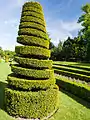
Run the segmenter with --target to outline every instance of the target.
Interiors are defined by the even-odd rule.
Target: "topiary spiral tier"
[[[15,49],[16,54],[15,58],[16,64],[15,64],[11,66],[12,74],[8,75],[7,79],[8,83],[8,86],[5,91],[5,100],[6,110],[11,116],[15,116],[17,117],[34,119],[38,118],[41,119],[51,115],[53,113],[57,110],[58,106],[58,87],[55,83],[54,72],[52,69],[52,60],[49,60],[50,57],[49,42],[48,36],[46,32],[46,28],[42,6],[37,2],[28,2],[23,5],[21,17],[18,34],[17,41],[19,43],[23,45],[19,46],[16,46]]]

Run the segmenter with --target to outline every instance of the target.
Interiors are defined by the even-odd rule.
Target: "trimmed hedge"
[[[90,76],[88,76],[81,74],[70,72],[62,70],[54,69],[54,72],[59,74],[63,75],[74,78],[82,80],[88,82],[90,82]]]
[[[61,76],[57,77],[59,76],[56,77],[56,82],[59,87],[67,91],[68,91],[73,94],[83,99],[88,101],[89,103],[90,101],[90,86],[89,86],[85,84],[79,83],[81,82],[72,81],[68,79]]]
[[[39,24],[32,22],[22,22],[19,26],[20,30],[22,28],[33,28],[38,30],[42,30],[41,31],[46,33],[46,28],[43,26]]]
[[[39,2],[34,2],[30,1],[32,2],[26,2],[23,6],[23,8],[28,7],[32,7],[40,9],[42,12],[42,7]]]
[[[12,74],[8,75],[7,79],[8,83],[7,87],[5,90],[5,106],[6,110],[11,116],[24,118],[35,119],[37,118],[41,120],[41,119],[49,117],[54,114],[58,107],[59,96],[58,91],[59,89],[57,85],[55,85],[56,80],[55,79],[54,74],[54,70],[52,70],[52,62],[53,61],[49,60],[50,56],[49,43],[49,39],[48,35],[46,31],[46,26],[44,18],[44,16],[41,5],[36,2],[29,2],[25,4],[24,3],[22,10],[22,11],[19,28],[17,40],[17,42],[23,44],[20,46],[16,46],[15,49],[16,54],[15,58],[16,64],[11,65]]]
[[[45,27],[46,27],[45,23],[46,22],[38,18],[31,16],[24,16],[22,17],[21,18],[20,23],[25,22],[33,22],[41,25]]]
[[[48,36],[47,33],[44,32],[36,29],[30,28],[21,28],[20,30],[19,28],[18,35],[31,35],[43,38],[43,39],[48,40]]]
[[[55,80],[54,75],[49,78],[50,79],[42,80],[31,80],[25,79],[14,77],[14,75],[12,76],[13,75],[9,75],[7,78],[8,83],[11,88],[12,85],[12,88],[19,90],[25,91],[26,90],[30,91],[31,90],[36,90],[47,89],[51,87],[51,86],[55,84]]]
[[[23,55],[27,55],[25,56],[29,55],[42,56],[43,57],[50,58],[50,50],[44,48],[33,46],[16,46],[15,48],[15,52],[18,54]]]
[[[43,11],[37,8],[33,7],[23,7],[22,10],[22,12],[27,12],[28,11],[35,12],[41,14],[43,14]]]
[[[18,91],[7,88],[6,87],[5,93],[6,97],[5,101],[6,105],[6,109],[8,113],[12,116],[14,116],[24,118],[37,118],[41,119],[42,118],[51,115],[49,114],[56,110],[58,107],[59,100],[58,95],[58,88],[56,87],[48,89],[45,91],[41,90],[37,92],[28,92]]]
[[[40,14],[36,12],[31,11],[33,12],[29,11],[25,11],[27,12],[22,12],[21,17],[26,16],[32,16],[40,19],[44,21],[44,15],[42,14]]]
[[[51,69],[52,67],[52,60],[43,60],[33,59],[20,57],[15,56],[14,60],[22,66],[23,66],[27,67],[28,65],[28,69],[30,67],[37,68],[43,68],[46,69],[44,68],[48,69],[47,68]]]
[[[30,45],[31,47],[31,45],[44,47],[45,48],[49,49],[49,40],[45,40],[41,38],[33,36],[21,35],[17,37],[17,42],[22,44],[25,45]]]
[[[40,79],[43,78],[48,78],[52,76],[53,76],[54,73],[53,70],[46,69],[44,70],[39,70],[33,69],[23,68],[16,65],[17,66],[12,65],[14,66],[11,66],[11,70],[16,74],[18,75],[22,75],[27,77],[40,78]]]
[[[79,74],[83,74],[89,76],[90,76],[90,71],[85,70],[81,69],[74,68],[70,67],[59,66],[57,65],[53,65],[53,69],[54,68],[66,71],[71,72],[78,73]]]
[[[66,64],[62,64],[54,62],[54,65],[57,65],[69,67],[81,69],[90,71],[90,67],[88,66],[84,66],[86,65],[82,66],[84,65],[75,65],[77,64],[74,65],[70,64],[72,65]]]

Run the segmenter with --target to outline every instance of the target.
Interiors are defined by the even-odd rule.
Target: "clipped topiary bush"
[[[17,40],[18,43],[22,44],[21,46],[17,46],[15,47],[16,57],[15,55],[15,60],[17,64],[15,64],[11,66],[12,74],[8,75],[7,79],[8,83],[8,86],[5,91],[5,104],[6,110],[11,116],[15,116],[17,117],[34,119],[38,118],[41,119],[47,117],[51,115],[57,110],[58,106],[58,86],[55,84],[56,82],[54,75],[54,72],[52,68],[52,60],[49,60],[50,56],[49,44],[49,40],[48,36],[46,32],[46,28],[42,6],[37,2],[28,2],[23,5],[22,11]]]

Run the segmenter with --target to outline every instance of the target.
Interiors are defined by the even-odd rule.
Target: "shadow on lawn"
[[[69,96],[75,100],[79,103],[86,107],[90,109],[90,103],[86,101],[85,101],[82,99],[68,92],[61,89],[59,90],[61,91]]]
[[[5,90],[7,83],[0,81],[0,108],[3,109],[5,108],[4,104],[5,98]]]

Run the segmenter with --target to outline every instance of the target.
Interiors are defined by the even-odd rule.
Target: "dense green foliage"
[[[80,34],[83,38],[86,43],[85,47],[86,49],[86,60],[89,61],[90,61],[90,4],[87,4],[82,7],[82,11],[84,12],[81,16],[81,18],[80,16],[78,22],[82,24],[81,25],[84,27],[80,30]]]
[[[30,28],[35,28],[44,32],[46,32],[46,31],[45,27],[39,24],[31,22],[24,22],[20,24],[19,28],[21,29],[22,28],[27,28],[25,27]]]
[[[59,90],[57,85],[55,85],[56,81],[54,75],[54,71],[52,68],[52,60],[49,60],[50,56],[49,43],[49,38],[47,33],[46,30],[44,17],[41,5],[39,3],[35,2],[27,2],[29,3],[25,3],[22,9],[21,19],[18,33],[17,42],[23,44],[20,46],[16,46],[15,49],[16,54],[14,59],[16,63],[16,65],[11,65],[12,74],[8,75],[7,79],[8,83],[8,87],[5,90],[5,102],[6,110],[10,115],[18,117],[34,119],[38,118],[41,119],[45,117],[51,116],[58,108],[58,90]]]
[[[9,60],[14,58],[15,52],[13,51],[7,50],[3,50],[1,46],[0,49],[0,62],[2,58],[3,60],[4,58],[5,62],[8,62]]]
[[[57,47],[53,45],[51,48],[51,59],[59,61],[85,61],[86,59],[86,48],[85,47],[86,43],[82,37],[76,37],[73,39],[72,40],[69,36],[66,41],[65,40],[63,44],[61,41],[60,41]]]
[[[83,84],[80,82],[72,81],[65,77],[61,76],[57,76],[56,78],[56,82],[59,87],[64,89],[64,90],[68,91],[73,94],[79,97],[88,101],[89,103],[90,101],[90,87],[88,85],[84,84]]]
[[[49,41],[47,40],[42,39],[38,37],[38,38],[34,36],[29,36],[19,35],[21,36],[17,37],[17,42],[22,44],[25,45],[29,45],[40,46],[45,48],[49,48]]]
[[[69,63],[71,62],[54,62],[53,69],[54,67],[54,72],[59,74],[73,78],[80,79],[82,81],[90,82],[90,66],[87,66],[88,64],[81,63],[83,64],[73,62]]]
[[[45,27],[45,21],[43,21],[40,19],[36,17],[30,16],[23,16],[21,19],[21,23],[24,22],[34,22],[41,25]]]
[[[19,28],[18,34],[21,35],[31,35],[36,36],[42,38],[46,40],[48,39],[48,35],[44,32],[36,30],[38,29],[28,28],[21,28],[20,30]]]
[[[14,64],[11,68],[14,73],[18,75],[23,75],[27,77],[31,77],[39,79],[38,78],[40,79],[41,78],[48,78],[53,75],[54,71],[53,73],[53,70],[45,69],[41,70],[33,69],[23,68],[18,66],[14,66]]]
[[[57,108],[58,104],[58,93],[57,95],[58,90],[54,88],[50,88],[45,91],[41,91],[41,90],[37,92],[31,92],[17,91],[9,89],[6,90],[6,103],[7,107],[6,105],[7,109],[6,107],[8,113],[11,115],[18,117],[19,115],[19,117],[23,117],[23,119],[26,115],[28,119],[29,118],[42,118],[49,115],[52,112],[50,111],[54,111]]]
[[[38,68],[42,69],[43,68],[47,68],[51,69],[52,67],[52,62],[53,64],[52,60],[44,60],[32,59],[26,58],[15,56],[15,58],[14,58],[16,62],[20,64],[22,66],[26,66],[24,67],[28,66],[28,68],[33,67],[34,68]]]
[[[40,47],[32,46],[16,46],[15,48],[15,52],[18,54],[25,55],[26,56],[33,55],[39,57],[40,55],[43,59],[43,57],[49,58],[50,56],[50,50]]]
[[[37,87],[38,91],[40,89],[46,89],[50,87],[51,85],[55,84],[54,76],[51,76],[49,79],[43,80],[38,79],[40,80],[32,80],[34,79],[31,80],[22,78],[18,78],[11,74],[12,75],[9,75],[7,79],[9,86],[14,86],[12,87],[16,89],[19,90],[17,89],[26,90],[35,90]]]

